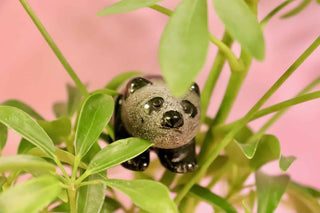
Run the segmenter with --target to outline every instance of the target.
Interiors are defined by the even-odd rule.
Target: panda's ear
[[[153,83],[148,80],[141,77],[136,77],[138,78],[135,78],[128,82],[125,92],[125,97],[127,97],[131,94],[132,94],[139,89],[149,84],[151,84]]]
[[[195,82],[190,88],[189,90],[195,92],[199,97],[200,95],[200,91],[199,87]]]

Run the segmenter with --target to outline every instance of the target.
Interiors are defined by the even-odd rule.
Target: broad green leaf
[[[38,120],[44,120],[44,118],[33,109],[31,107],[24,103],[20,101],[16,100],[8,100],[1,104],[2,105],[6,106],[10,106],[15,107],[25,112],[31,116],[32,117]]]
[[[263,34],[261,28],[257,19],[244,0],[213,0],[214,8],[217,14],[225,26],[226,29],[231,36],[240,43],[240,45],[254,57],[259,60],[263,60],[265,52],[265,44]]]
[[[226,200],[223,198],[213,193],[208,189],[200,186],[198,185],[194,185],[189,192],[190,195],[196,198],[204,201],[219,208],[225,212],[232,213],[237,213],[236,209]]]
[[[242,167],[250,165],[249,164],[249,157],[251,157],[255,154],[258,144],[256,141],[252,143],[248,144],[247,145],[247,141],[253,134],[252,130],[249,127],[245,126],[237,133],[234,139],[225,149],[231,161],[232,161],[237,165]]]
[[[29,150],[35,147],[33,144],[26,140],[27,139],[22,138],[20,142],[18,147],[17,154],[27,154]],[[46,156],[48,156],[45,153],[43,154]]]
[[[127,195],[128,195],[135,204],[142,209],[154,213],[164,213],[178,212],[176,206],[170,196],[168,188],[162,184],[158,182],[149,180],[131,180],[109,179],[104,181],[108,186],[118,190]]]
[[[0,106],[0,121],[9,128],[16,132],[30,142],[41,149],[51,157],[54,158],[54,152],[55,150],[53,142],[43,129],[26,113],[23,111],[14,107],[8,106]]]
[[[320,198],[320,190],[315,188],[313,188],[309,186],[303,185],[293,181],[291,181],[289,185],[290,188],[293,189],[297,190],[301,192],[303,192],[315,198]]]
[[[320,212],[320,205],[319,200],[320,194],[319,190],[306,186],[291,181],[288,186],[287,194],[288,194],[290,200],[295,208],[297,212]]]
[[[69,115],[68,114],[68,104],[63,102],[58,102],[53,105],[53,110],[56,117],[57,118],[65,116]]]
[[[87,154],[82,158],[82,161],[88,164],[88,163],[92,162],[91,161],[94,157],[101,149],[101,148],[98,143],[99,142],[95,142],[91,147]]]
[[[107,196],[105,196],[105,198],[103,206],[100,212],[101,213],[112,213],[116,211],[117,210],[123,206],[116,200]]]
[[[238,140],[234,140],[234,141],[239,147],[242,151],[245,156],[249,159],[252,159],[255,154],[258,147],[259,143],[260,140],[257,140],[251,143],[245,144],[243,144],[236,141]]]
[[[280,150],[281,152],[279,140],[274,136],[272,135],[264,135],[261,139],[259,143],[259,145],[254,156],[251,160],[250,162],[250,166],[253,170],[257,170],[258,169],[263,165],[269,162],[280,158]]]
[[[205,62],[208,50],[209,42],[207,19],[207,3],[203,0],[183,0],[177,7],[170,18],[161,38],[159,49],[159,62],[164,78],[168,85],[172,93],[176,96],[182,96],[189,88],[201,70]]]
[[[51,212],[58,213],[70,213],[70,207],[69,203],[61,203],[61,204],[55,207],[51,210]]]
[[[19,171],[34,170],[55,171],[56,169],[55,165],[52,164],[39,157],[28,155],[14,155],[12,156],[4,156],[0,157],[0,172],[13,171]]]
[[[279,162],[279,166],[282,172],[288,171],[287,170],[291,165],[297,158],[293,156],[286,157],[282,156],[281,155]]]
[[[1,155],[1,150],[4,148],[5,144],[6,144],[8,131],[6,126],[1,123],[0,124],[0,153]]]
[[[256,175],[257,199],[258,197],[258,213],[270,213],[274,212],[278,205],[280,201],[282,196],[285,192],[287,187],[290,180],[289,176],[285,175],[277,176],[269,176],[264,174],[260,172],[257,172]]]
[[[140,72],[124,72],[126,73],[122,73],[114,77],[105,87],[107,89],[116,90],[123,84],[128,80],[134,77],[140,76],[143,74]]]
[[[68,201],[68,193],[66,189],[62,189],[59,195],[58,196],[59,199],[65,203],[69,202]]]
[[[88,152],[90,148],[97,140],[99,136],[105,127],[108,123],[113,113],[114,105],[113,97],[102,94],[95,94],[89,96],[85,101],[81,109],[78,123],[76,131],[75,142],[76,155],[81,158]]]
[[[246,202],[244,200],[242,203],[245,213],[252,213],[252,212],[247,206]]]
[[[70,135],[72,130],[72,126],[70,117],[61,117],[56,120],[52,121],[39,120],[37,121],[40,126],[45,130],[48,135],[56,145],[62,144],[60,143],[67,140],[67,139]]]
[[[106,185],[102,184],[90,184],[92,185],[81,186],[79,190],[77,196],[77,213],[90,213],[95,212],[99,213],[101,210],[104,203],[106,190]],[[98,174],[93,174],[86,179],[86,181],[92,181],[101,179],[100,175]]]
[[[120,140],[119,140],[107,146],[95,155],[88,166],[88,170],[91,174],[99,172],[119,164],[124,162],[137,156],[149,148],[149,147],[153,144],[149,142],[138,138],[128,138]]]
[[[136,10],[142,8],[151,6],[159,2],[164,1],[162,0],[138,0],[140,1],[134,0],[122,0],[112,5],[107,7],[99,12],[98,13],[97,15],[99,16],[116,14],[128,12]]]
[[[224,165],[228,163],[229,159],[229,157],[224,155],[219,155],[215,160],[210,166],[207,171],[207,175],[215,175],[216,173],[217,172],[224,167]]]
[[[299,13],[300,12],[312,2],[312,0],[302,0],[300,4],[296,7],[288,12],[281,16],[281,18],[288,18],[293,16]]]
[[[2,213],[24,213],[26,212],[30,213],[34,213],[39,212],[39,210],[49,204],[53,199],[57,197],[61,191],[62,187],[59,181],[55,178],[51,176],[44,176],[26,181],[15,186],[0,194],[0,208]]]
[[[55,153],[56,157],[62,162],[67,163],[70,165],[74,165],[75,157],[74,155],[69,152],[63,150],[58,148],[56,148]],[[36,147],[29,149],[26,153],[26,154],[41,157],[48,157],[42,150],[37,147]],[[80,162],[79,165],[80,168],[86,169],[87,167],[86,163]]]
[[[67,84],[68,99],[67,108],[68,115],[71,116],[76,112],[81,102],[82,94],[78,88],[74,86]]]

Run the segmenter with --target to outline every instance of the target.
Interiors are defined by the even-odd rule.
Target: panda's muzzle
[[[162,127],[167,128],[178,128],[184,125],[183,117],[182,114],[176,111],[170,110],[172,111],[168,111],[163,114],[162,122],[161,123]]]

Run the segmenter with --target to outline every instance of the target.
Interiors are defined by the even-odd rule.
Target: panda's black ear
[[[125,92],[125,97],[127,97],[131,94],[132,94],[139,89],[149,84],[151,84],[153,83],[148,80],[141,77],[136,77],[138,78],[135,78],[128,82]]]
[[[190,87],[190,91],[191,91],[195,92],[199,97],[200,95],[200,91],[199,86],[195,83]]]

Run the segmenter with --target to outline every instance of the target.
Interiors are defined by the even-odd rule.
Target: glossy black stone
[[[177,128],[183,126],[184,122],[181,113],[180,113],[176,111],[167,111],[169,112],[165,112],[163,116],[161,125],[164,127],[169,128]]]
[[[163,166],[170,170],[171,171],[177,173],[183,173],[190,172],[194,171],[197,167],[197,163],[195,151],[195,141],[193,138],[189,143],[183,146],[177,148],[171,149],[165,149],[155,148],[155,150]]]
[[[195,83],[190,87],[190,91],[194,91],[199,97],[200,95],[200,91],[199,86]]]
[[[126,98],[131,94],[135,92],[137,90],[149,84],[152,84],[152,82],[150,82],[150,81],[146,79],[141,77],[139,77],[132,79],[127,85],[127,87],[125,91],[125,98]]]

